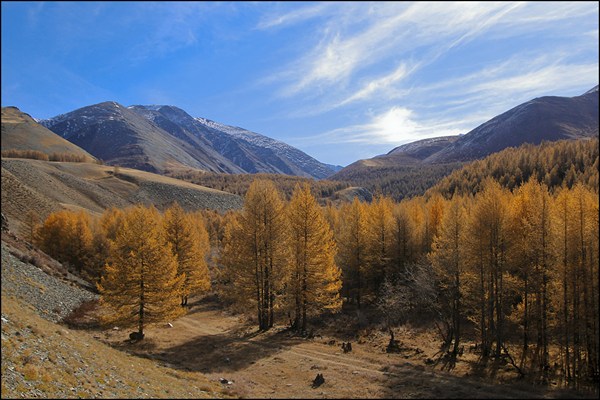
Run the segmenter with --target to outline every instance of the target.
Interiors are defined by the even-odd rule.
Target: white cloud
[[[434,104],[425,108],[434,106],[443,110],[437,116],[454,115],[461,112],[466,112],[482,114],[490,118],[519,104],[537,97],[547,95],[564,95],[565,91],[574,95],[581,94],[586,90],[598,84],[599,69],[598,64],[593,63],[577,64],[570,64],[560,57],[552,62],[547,54],[536,58],[531,57],[527,58],[515,57],[500,64],[487,67],[471,74],[421,87],[414,90],[411,95],[425,103],[432,98],[436,99]]]
[[[370,121],[365,124],[352,125],[336,129],[317,135],[296,139],[297,144],[317,142],[325,144],[336,143],[353,143],[373,145],[385,144],[396,145],[432,137],[454,135],[466,132],[472,124],[471,120],[454,121],[448,120],[444,121],[440,120],[420,121],[413,111],[405,107],[394,106],[384,112],[371,116]]]
[[[209,18],[218,18],[216,14],[219,10],[219,4],[213,4],[209,2],[171,2],[167,4],[160,2],[141,3],[132,15],[125,17],[131,19],[132,24],[141,23],[147,27],[148,34],[145,39],[132,49],[131,58],[135,61],[143,61],[150,58],[161,57],[182,49],[196,45],[198,41],[197,33],[202,24],[206,24]]]
[[[549,66],[521,74],[506,77],[492,81],[482,82],[467,90],[470,92],[481,92],[496,93],[500,91],[504,93],[546,93],[568,89],[584,84],[589,86],[597,84],[599,68],[597,64],[560,64]]]
[[[269,14],[263,17],[259,22],[256,29],[266,30],[278,27],[283,27],[295,24],[313,18],[322,16],[328,9],[332,7],[332,3],[319,3],[313,6],[298,8],[286,13]]]
[[[329,87],[340,84],[361,70],[388,59],[393,55],[401,56],[423,46],[446,42],[446,50],[475,36],[518,6],[502,4],[480,5],[449,4],[441,3],[414,3],[409,5],[393,3],[386,3],[370,13],[358,10],[356,20],[346,14],[332,16],[330,21],[321,32],[321,39],[315,47],[299,60],[294,60],[285,73],[281,74],[290,80],[282,94],[289,96],[318,87]]]
[[[394,90],[394,85],[407,77],[416,67],[409,69],[405,63],[401,63],[395,70],[385,76],[376,78],[363,85],[360,89],[339,103],[337,106],[342,106],[352,102],[367,99],[376,94],[378,94],[383,91],[389,92],[388,97],[394,97],[398,94],[396,90]]]
[[[279,95],[290,98],[297,97],[308,99],[326,96],[319,106],[324,111],[358,101],[363,101],[381,96],[394,100],[407,92],[402,89],[408,75],[435,62],[446,53],[483,35],[508,37],[551,27],[558,21],[593,13],[594,9],[588,4],[557,3],[495,2],[474,3],[470,2],[449,3],[445,2],[385,3],[358,3],[341,7],[329,7],[329,3],[313,5],[278,15],[262,22],[263,27],[284,26],[312,18],[320,17],[325,20],[320,31],[315,32],[316,40],[311,48],[285,66],[279,73],[271,74],[272,80],[280,84]],[[385,76],[373,71],[380,71],[382,66],[390,63],[398,67]]]

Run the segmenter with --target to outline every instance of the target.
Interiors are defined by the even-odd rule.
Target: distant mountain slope
[[[378,156],[378,158],[393,158],[395,156],[403,155],[405,157],[409,157],[419,161],[425,160],[432,155],[448,147],[457,141],[462,136],[458,135],[450,136],[430,138],[425,139],[405,144],[395,148],[383,156]]]
[[[13,230],[18,231],[28,210],[33,209],[43,218],[51,212],[66,208],[73,209],[84,209],[94,213],[101,213],[109,207],[125,207],[136,203],[153,204],[160,209],[177,201],[185,210],[214,209],[222,211],[240,208],[243,202],[242,197],[171,178],[133,169],[121,168],[115,173],[114,167],[105,166],[92,163],[64,163],[2,158],[2,212],[8,216]]]
[[[328,179],[348,182],[354,185],[363,186],[374,192],[380,190],[399,199],[411,195],[418,194],[466,162],[481,158],[509,147],[516,147],[524,143],[538,144],[544,141],[598,137],[598,85],[582,95],[568,98],[551,96],[537,98],[522,104],[486,122],[464,135],[432,138],[401,145],[388,153],[369,159],[357,161],[333,175]],[[421,183],[410,185],[406,183],[411,180],[421,181]]]
[[[479,126],[458,139],[453,143],[428,157],[424,162],[433,163],[474,160],[502,150],[508,147],[516,147],[524,143],[538,144],[544,141],[555,141],[565,139],[574,139],[598,136],[599,132],[599,105],[598,86],[581,95],[573,97],[565,97],[547,96],[534,99],[511,109]]]
[[[184,140],[193,142],[200,141],[207,143],[221,155],[240,168],[249,173],[272,173],[319,178],[324,178],[334,173],[327,166],[297,149],[282,142],[242,128],[227,125],[203,118],[194,118],[181,109],[171,106],[144,106],[136,105],[129,108],[150,120],[166,131]]]
[[[3,107],[1,111],[1,150],[29,150],[38,151],[50,155],[53,153],[65,153],[86,158],[90,161],[96,160],[92,155],[38,123],[27,114],[22,112],[16,107]]]
[[[228,165],[218,165],[226,161],[217,159],[215,154],[206,151],[206,146],[196,146],[183,142],[140,115],[115,102],[106,102],[82,108],[47,120],[41,120],[40,123],[70,141],[85,149],[108,164],[112,164],[139,169],[151,172],[161,172],[168,168],[189,167],[214,171],[229,172]]]
[[[344,168],[343,166],[339,165],[329,164],[325,164],[327,167],[335,173],[336,172],[338,172]]]
[[[106,102],[82,108],[41,122],[45,126],[70,141],[84,148],[109,164],[115,164],[160,173],[177,168],[193,168],[213,172],[236,173],[255,173],[259,172],[285,174],[318,178],[324,178],[334,173],[328,167],[297,149],[284,143],[247,130],[222,124],[202,118],[195,118],[179,108],[171,106],[134,106],[126,107],[114,102]]]

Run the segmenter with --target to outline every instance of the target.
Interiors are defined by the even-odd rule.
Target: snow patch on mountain
[[[320,176],[330,175],[333,171],[327,166],[321,163],[300,150],[283,142],[242,128],[223,124],[205,118],[199,117],[194,119],[207,127],[224,133],[247,142],[254,146],[273,150],[278,155],[291,161],[306,171],[318,169]]]
[[[226,125],[207,119],[199,117],[201,118],[195,118],[196,121],[208,127],[246,141],[256,146],[269,148],[280,151],[284,151],[297,150],[296,149],[282,142],[262,135],[242,128]]]

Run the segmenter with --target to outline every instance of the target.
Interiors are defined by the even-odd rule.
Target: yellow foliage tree
[[[468,220],[466,231],[467,237],[466,241],[467,267],[470,271],[469,277],[476,282],[468,282],[475,291],[470,293],[479,304],[480,317],[476,317],[480,326],[480,330],[483,354],[487,356],[491,354],[493,342],[496,346],[495,353],[499,355],[504,344],[506,307],[505,302],[506,289],[504,283],[507,268],[509,225],[507,209],[510,193],[492,179],[487,179],[482,184],[482,190],[474,200]]]
[[[36,241],[39,247],[48,254],[57,260],[76,268],[78,272],[82,272],[83,268],[87,266],[90,261],[92,250],[92,235],[89,215],[82,211],[78,212],[65,210],[50,214],[44,222],[39,228],[36,235]]]
[[[336,312],[340,310],[342,302],[339,294],[341,287],[341,271],[335,263],[336,246],[330,226],[311,191],[309,186],[306,182],[303,186],[297,185],[294,191],[288,207],[288,213],[290,225],[290,240],[292,265],[288,289],[293,304],[294,314],[293,328],[306,332],[307,315],[316,314],[322,310]]]
[[[447,345],[454,341],[452,355],[458,355],[461,332],[461,300],[463,289],[461,283],[461,277],[464,273],[465,255],[464,245],[466,224],[465,218],[466,212],[463,205],[463,201],[456,196],[452,201],[450,206],[443,216],[432,245],[432,250],[428,257],[431,262],[437,277],[439,286],[438,290],[441,297],[441,316],[445,317],[446,330],[445,339]]]
[[[392,269],[394,242],[394,230],[395,220],[393,214],[393,204],[390,198],[382,196],[377,196],[367,209],[367,236],[370,270],[370,283],[373,289],[377,291],[387,275],[391,273]]]
[[[39,214],[34,210],[30,208],[25,215],[24,226],[26,234],[26,238],[30,243],[34,243],[36,239],[36,231],[38,230],[41,220]]]
[[[365,291],[365,277],[368,272],[368,255],[367,251],[368,247],[367,216],[364,204],[355,197],[351,204],[344,204],[341,209],[340,236],[338,241],[339,253],[339,264],[342,268],[344,288],[348,298],[355,300],[360,309],[362,296]]]
[[[207,291],[210,287],[210,279],[206,260],[206,256],[209,250],[209,243],[208,234],[201,218],[195,217],[191,214],[187,214],[176,202],[173,206],[166,210],[164,217],[164,226],[167,240],[171,245],[171,249],[177,260],[177,269],[179,275],[185,275],[185,279],[181,296],[181,306],[187,306],[189,296],[199,291]]]
[[[100,225],[105,236],[108,240],[115,241],[118,233],[122,227],[123,222],[124,218],[124,214],[123,210],[112,207],[105,211],[100,219]]]
[[[222,252],[220,258],[221,262],[227,269],[235,291],[235,300],[240,303],[254,302],[258,316],[259,329],[264,330],[271,328],[274,322],[274,311],[277,304],[276,300],[281,293],[287,275],[286,263],[289,257],[289,250],[287,242],[287,225],[283,202],[279,193],[272,182],[263,180],[255,180],[246,193],[243,211],[236,217],[230,218],[226,226]]]
[[[145,323],[164,321],[181,315],[183,311],[179,304],[179,299],[186,275],[177,275],[177,261],[166,239],[159,212],[153,206],[149,208],[138,205],[125,211],[122,227],[111,247],[111,263],[106,265],[105,273],[97,287],[101,295],[101,304],[110,311],[104,320],[116,323],[137,324],[139,337],[143,337]]]

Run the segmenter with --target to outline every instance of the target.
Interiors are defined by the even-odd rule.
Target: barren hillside
[[[206,209],[214,209],[222,211],[241,207],[242,199],[238,196],[175,179],[137,170],[105,166],[89,163],[67,163],[22,159],[2,159],[2,209],[9,219],[13,231],[20,232],[22,221],[28,210],[33,209],[43,218],[51,212],[64,208],[75,209],[84,209],[94,213],[100,213],[108,207],[123,207],[136,203],[153,204],[160,209],[177,201],[185,210]]]
[[[84,150],[56,134],[45,127],[39,124],[27,114],[22,112],[17,107],[3,107],[1,113],[2,122],[1,127],[1,147],[2,151],[9,150],[28,150],[39,151],[49,155],[53,153],[65,153],[83,157],[91,161],[96,159]]]

